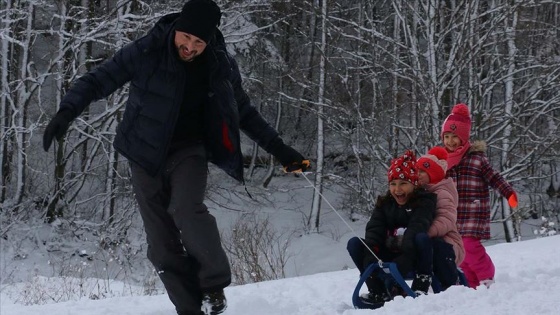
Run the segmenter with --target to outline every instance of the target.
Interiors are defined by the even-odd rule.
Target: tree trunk
[[[323,174],[324,150],[324,137],[323,118],[324,112],[326,72],[327,34],[327,9],[328,1],[326,0],[322,0],[321,17],[322,22],[321,27],[321,50],[319,70],[319,87],[317,104],[318,108],[317,120],[317,149],[316,174],[314,184],[315,187],[312,202],[309,226],[313,225],[312,228],[312,232],[319,233],[320,219],[320,213],[322,200],[323,184],[322,180]],[[317,7],[320,5],[318,0],[315,2]]]
[[[517,26],[518,12],[516,9],[512,16],[511,25],[508,25],[508,19],[504,21],[506,31],[508,58],[507,63],[508,65],[507,76],[505,80],[505,120],[504,118],[505,127],[503,132],[502,143],[501,164],[503,169],[509,166],[508,154],[510,150],[510,139],[512,130],[511,121],[512,113],[514,102],[514,75],[516,71],[515,59],[517,52],[517,48],[515,42],[516,38],[516,34],[515,30]],[[519,226],[518,222],[520,219],[516,211],[512,214],[508,204],[505,199],[502,203],[504,219],[506,220],[505,227],[506,240],[509,242],[516,240],[519,232],[514,229],[514,224]]]
[[[7,198],[7,189],[10,176],[10,152],[9,148],[11,129],[10,122],[11,112],[8,103],[8,95],[10,95],[9,84],[10,77],[9,74],[9,62],[11,47],[12,45],[8,39],[13,36],[11,21],[12,21],[10,13],[12,8],[12,0],[5,0],[6,6],[3,12],[1,20],[5,36],[3,36],[0,42],[1,46],[0,51],[0,111],[0,130],[3,130],[0,134],[0,190],[0,204],[3,204]]]

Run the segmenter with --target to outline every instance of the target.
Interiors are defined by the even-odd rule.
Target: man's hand
[[[47,126],[44,133],[43,138],[43,147],[45,151],[48,151],[52,143],[53,138],[56,137],[56,139],[60,141],[67,130],[72,119],[72,113],[68,110],[60,110],[52,119]]]
[[[301,173],[311,168],[310,161],[308,160],[303,160],[300,162],[294,162],[290,165],[284,166],[284,172],[289,173]]]
[[[310,161],[306,159],[297,151],[291,147],[283,143],[283,142],[280,138],[276,138],[272,143],[268,149],[270,153],[276,157],[283,166],[284,172],[289,173],[299,173],[304,172],[311,167]]]

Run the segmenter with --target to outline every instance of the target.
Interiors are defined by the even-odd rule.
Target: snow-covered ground
[[[460,286],[453,287],[442,293],[414,298],[398,298],[377,310],[356,310],[352,308],[351,295],[358,278],[358,273],[356,269],[324,273],[226,288],[229,306],[224,315],[266,315],[373,314],[458,314],[503,314],[514,315],[537,314],[558,314],[560,310],[560,254],[558,247],[560,236],[554,236],[513,243],[503,243],[486,247],[496,266],[496,282],[489,290],[482,286],[476,290]],[[174,314],[173,306],[165,294],[150,296],[134,296],[110,298],[98,300],[85,299],[60,303],[26,306],[15,304],[9,295],[11,289],[5,289],[2,294],[0,314],[5,315],[124,315],[128,314],[143,315],[165,315]],[[53,286],[64,283],[59,278],[49,279]]]
[[[230,305],[225,315],[274,314],[290,315],[297,314],[368,314],[372,310],[353,310],[351,296],[359,276],[345,248],[347,240],[354,235],[362,236],[367,217],[362,215],[358,221],[342,221],[336,210],[346,219],[344,192],[328,181],[324,193],[334,209],[324,203],[322,208],[320,233],[305,233],[305,223],[309,213],[313,190],[306,178],[291,176],[275,177],[267,190],[248,184],[248,189],[254,199],[249,198],[242,186],[236,185],[211,196],[207,203],[217,219],[223,236],[227,234],[233,222],[259,216],[268,220],[282,237],[290,237],[288,252],[290,257],[285,268],[286,279],[227,287],[226,293]],[[34,226],[30,224],[14,230],[9,240],[2,240],[0,295],[0,315],[24,315],[28,314],[55,315],[121,315],[128,314],[151,315],[174,315],[174,309],[145,256],[145,243],[141,226],[137,226],[129,230],[127,235],[137,243],[132,244],[129,260],[115,261],[109,250],[101,251],[94,240],[82,241],[93,235],[83,234],[77,239],[76,233],[95,230],[93,226],[83,226],[73,229],[72,235],[58,234],[56,225],[47,226],[39,222]],[[373,312],[379,314],[397,313],[403,314],[557,314],[560,310],[560,254],[557,250],[560,236],[529,240],[535,237],[531,230],[538,226],[530,223],[523,223],[524,241],[504,244],[503,228],[500,222],[492,225],[493,240],[485,243],[497,269],[496,282],[489,290],[483,288],[476,290],[455,286],[444,293],[417,298],[400,298]],[[126,281],[115,281],[118,277]]]

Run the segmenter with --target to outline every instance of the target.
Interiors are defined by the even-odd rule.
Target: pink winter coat
[[[450,178],[446,178],[435,184],[428,184],[424,186],[428,191],[437,194],[436,215],[432,224],[428,231],[428,235],[431,237],[442,237],[445,241],[453,246],[456,258],[455,261],[457,265],[460,265],[465,256],[465,252],[461,236],[458,232],[456,221],[457,219],[458,193],[454,181]]]

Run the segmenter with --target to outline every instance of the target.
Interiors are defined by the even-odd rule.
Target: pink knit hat
[[[429,183],[432,184],[437,183],[445,178],[446,173],[448,164],[447,161],[448,154],[445,148],[441,147],[435,147],[430,149],[427,154],[419,158],[417,162],[417,166],[418,170],[423,170],[428,174],[430,179]]]
[[[469,110],[466,104],[461,103],[455,105],[452,110],[451,114],[447,117],[443,124],[442,129],[441,136],[443,140],[444,133],[449,132],[453,133],[458,136],[461,141],[461,145],[465,145],[469,141],[470,137],[471,122]]]

